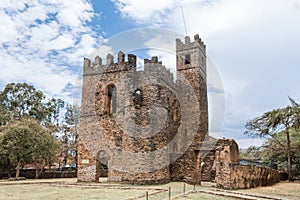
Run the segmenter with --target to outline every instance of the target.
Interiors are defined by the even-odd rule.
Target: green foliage
[[[269,140],[265,143],[264,147],[272,150],[275,154],[273,158],[268,158],[272,163],[276,161],[274,157],[281,158],[286,158],[287,165],[287,170],[289,174],[289,180],[293,179],[292,178],[292,168],[294,160],[292,159],[293,149],[293,142],[291,139],[293,132],[297,133],[300,128],[300,107],[298,103],[289,97],[291,105],[289,105],[283,108],[277,109],[267,112],[260,116],[252,120],[248,121],[246,125],[247,131],[244,133],[251,136],[257,136],[267,138]],[[266,153],[270,156],[271,154]],[[283,161],[280,162],[283,163]]]
[[[40,125],[36,122],[32,120],[22,120],[15,124],[7,126],[2,130],[1,135],[0,143],[1,145],[0,150],[1,154],[5,156],[10,162],[10,164],[15,165],[19,162],[24,163],[22,164],[36,162],[41,163],[45,163],[51,158],[55,156],[58,143],[52,136],[48,134],[46,130]]]
[[[21,166],[27,163],[32,163],[45,165],[54,160],[56,155],[59,148],[57,141],[50,135],[47,132],[40,124],[32,120],[25,119],[13,124],[9,125],[2,129],[0,137],[0,149],[1,159],[2,165],[8,165],[12,167]]]
[[[37,90],[32,86],[26,83],[9,83],[0,93],[0,135],[1,141],[3,146],[0,147],[0,165],[9,167],[18,165],[22,165],[26,163],[33,163],[42,165],[52,163],[57,153],[59,165],[62,159],[64,165],[68,163],[77,163],[77,145],[78,135],[79,113],[79,107],[66,104],[62,99],[54,98],[47,100],[43,92]],[[57,140],[53,140],[53,136],[57,136]],[[55,151],[57,148],[60,152]]]
[[[0,97],[0,99],[2,103],[2,105],[5,109],[10,119],[17,119],[19,120],[24,117],[28,117],[30,116],[36,119],[41,120],[44,116],[45,118],[45,114],[43,113],[45,109],[42,103],[42,102],[45,98],[45,97],[42,92],[38,91],[32,86],[31,86],[26,83],[22,83],[14,84],[16,83],[11,83],[7,85],[6,85],[5,89],[1,92]]]
[[[20,120],[24,118],[31,118],[43,123],[57,121],[58,119],[60,109],[64,106],[64,102],[60,99],[51,99],[50,101],[46,101],[46,98],[43,92],[36,90],[33,86],[26,83],[11,83],[6,85],[6,86],[2,92],[0,92],[0,125],[5,125],[11,121]]]
[[[280,132],[275,135],[275,139],[271,138],[268,139],[265,143],[260,153],[261,153],[261,158],[263,162],[267,165],[271,167],[275,165],[281,170],[287,170],[288,166],[286,154],[286,148],[282,148],[281,144],[280,146],[278,142],[278,141],[282,144],[286,144],[287,142],[286,132]],[[296,130],[291,130],[290,132],[290,136],[291,144],[290,142],[291,154],[291,168],[294,176],[300,176],[300,151],[299,153],[300,145],[300,129]]]
[[[64,124],[60,127],[60,131],[62,134],[61,138],[60,138],[62,146],[62,150],[60,155],[63,159],[63,165],[66,165],[68,162],[75,163],[77,167],[77,147],[78,139],[79,133],[78,135],[79,118],[80,114],[79,107],[76,105],[67,105],[65,114],[64,119]]]
[[[260,160],[261,156],[261,152],[259,147],[254,146],[250,146],[246,151],[244,154],[240,149],[239,153],[240,151],[239,157],[240,155],[240,159],[242,159],[250,161],[256,161]]]
[[[80,110],[78,106],[76,105],[67,105],[66,109],[67,109],[66,113],[65,114],[65,122],[69,125],[74,126],[78,126],[79,122],[80,114]]]

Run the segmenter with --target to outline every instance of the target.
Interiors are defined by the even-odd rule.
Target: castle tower
[[[195,174],[200,174],[199,166],[201,162],[199,151],[202,142],[208,134],[208,109],[207,90],[206,67],[206,47],[197,34],[194,37],[194,41],[190,41],[190,38],[186,35],[184,43],[180,39],[176,39],[177,80],[179,86],[182,82],[186,81],[188,85],[193,88],[192,92],[180,92],[185,95],[184,102],[190,105],[183,110],[188,114],[194,112],[194,110],[199,110],[198,119],[189,119],[186,124],[182,124],[182,130],[178,131],[182,136],[182,140],[177,142],[180,149],[186,148],[181,146],[186,138],[193,140],[190,146],[171,166],[171,180],[175,180],[191,182],[195,182],[194,178]],[[192,127],[197,120],[199,121],[196,129],[190,130],[185,127]],[[197,98],[192,99],[192,95]],[[181,90],[185,90],[185,88],[181,88]]]
[[[98,55],[92,63],[88,58],[84,60],[82,97],[78,154],[78,181],[98,181],[100,173],[100,163],[108,165],[108,180],[112,181],[142,184],[152,184],[163,183],[174,180],[193,182],[195,174],[199,173],[199,147],[208,133],[207,87],[206,80],[206,59],[205,46],[197,34],[192,43],[187,36],[184,43],[177,39],[176,44],[177,68],[177,79],[175,84],[173,80],[173,75],[155,56],[144,60],[144,71],[136,71],[136,56],[129,54],[125,60],[125,53],[119,52],[115,63],[114,57],[108,53],[106,60],[106,64],[102,64],[102,60]],[[191,141],[188,145],[186,141]]]
[[[184,78],[189,81],[189,85],[193,87],[195,94],[199,103],[200,116],[200,123],[197,137],[198,136],[201,141],[207,136],[208,132],[208,110],[207,87],[206,61],[206,47],[204,43],[200,39],[198,34],[195,34],[193,43],[191,42],[189,36],[185,36],[185,44],[178,39],[176,39],[176,47],[177,73],[183,75]],[[198,145],[199,140],[197,140],[195,145]]]

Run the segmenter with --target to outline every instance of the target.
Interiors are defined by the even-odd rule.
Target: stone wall
[[[215,180],[218,187],[228,189],[237,189],[242,188],[240,189],[252,188],[260,186],[267,186],[272,185],[280,181],[280,177],[278,171],[268,168],[264,167],[260,167],[252,165],[240,165],[238,155],[238,147],[234,140],[226,139],[222,139],[218,141],[218,146],[216,150],[216,176]]]
[[[231,168],[231,176],[229,182],[224,182],[222,183],[223,185],[218,184],[219,187],[230,188],[241,188],[245,189],[248,188],[252,188],[260,186],[268,186],[273,185],[278,182],[280,181],[278,171],[269,168],[250,165],[232,165]]]
[[[45,171],[41,173],[38,178],[40,179],[55,178],[73,178],[77,177],[77,172],[75,171]],[[35,179],[36,173],[35,169],[21,169],[20,172],[20,177],[24,177],[28,179]],[[9,175],[7,172],[0,172],[0,179],[6,179],[11,177],[15,177],[15,171],[11,171]]]
[[[78,181],[97,181],[99,176],[99,168],[103,154],[107,155],[108,175],[108,180],[142,184],[154,184],[167,182],[171,180],[178,180],[192,182],[195,173],[198,169],[200,162],[194,150],[195,146],[199,146],[208,134],[208,118],[206,72],[206,59],[205,46],[197,34],[192,42],[187,36],[184,42],[176,39],[177,70],[176,83],[172,74],[155,55],[150,59],[144,59],[144,70],[136,71],[136,55],[129,54],[126,61],[124,53],[120,52],[116,63],[112,55],[107,55],[106,64],[102,64],[102,59],[97,56],[94,61],[88,59],[84,60],[82,97],[80,127],[80,138],[78,166]]]
[[[78,168],[77,175],[78,179],[76,179],[80,182],[82,182],[91,181],[98,182],[100,177],[100,164],[92,154],[90,153],[80,139],[78,142],[78,166],[81,166],[79,167]]]

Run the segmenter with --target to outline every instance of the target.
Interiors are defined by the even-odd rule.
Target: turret
[[[176,44],[177,64],[177,69],[178,71],[186,69],[197,68],[201,69],[201,71],[202,75],[206,76],[206,47],[205,45],[199,37],[198,33],[197,35],[194,36],[194,41],[192,42],[190,41],[190,37],[188,36],[185,37],[184,44],[180,39],[176,39]]]

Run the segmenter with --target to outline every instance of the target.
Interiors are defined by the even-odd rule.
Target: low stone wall
[[[268,168],[264,167],[260,167],[251,165],[233,165],[229,166],[229,171],[227,170],[225,174],[220,173],[219,176],[222,176],[217,178],[216,177],[217,187],[228,189],[239,189],[239,188],[243,189],[252,188],[260,186],[267,186],[272,185],[280,181],[280,177],[279,172],[273,169]]]
[[[215,180],[218,188],[233,189],[241,189],[252,188],[260,186],[267,186],[272,185],[280,181],[280,175],[278,171],[270,168],[262,167],[251,165],[240,165],[239,162],[238,146],[234,140],[226,139],[222,139],[218,141],[219,145],[216,150],[216,175]]]
[[[77,177],[77,172],[75,171],[55,171],[51,172],[42,172],[39,176],[38,178],[40,179],[53,178],[73,178]],[[34,179],[36,174],[34,173],[36,173],[34,169],[24,169],[20,170],[20,177],[24,177],[28,179]],[[3,173],[0,173],[0,179],[2,179],[9,178],[9,174],[5,172],[1,172]],[[15,172],[11,172],[11,177],[15,177]]]
[[[115,182],[121,182],[130,184],[147,185],[151,185],[164,184],[170,182],[169,176],[169,169],[170,168],[166,167],[152,172],[144,173],[132,174],[124,172],[122,172],[110,169],[108,172],[108,181]]]

